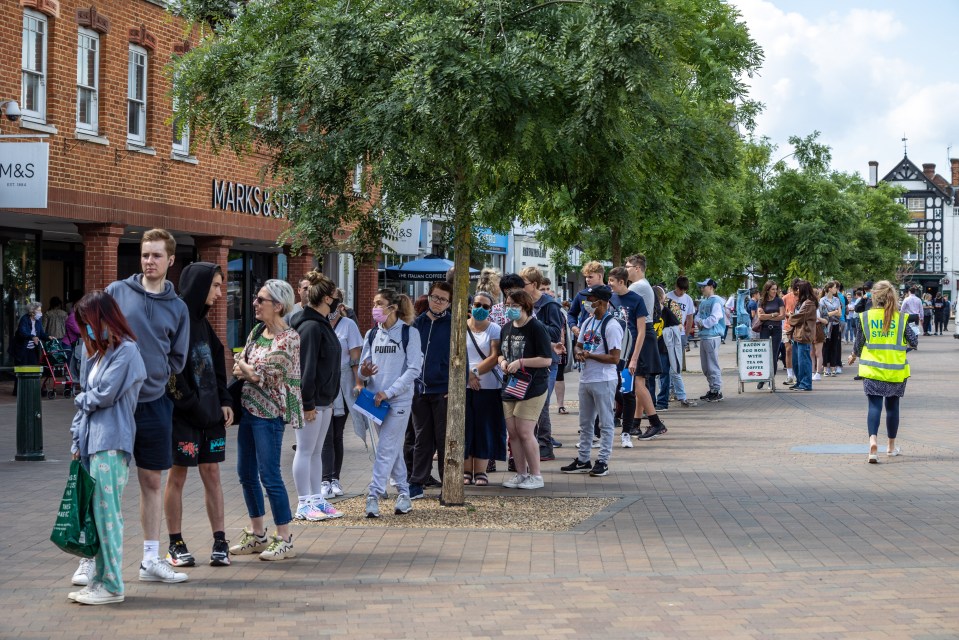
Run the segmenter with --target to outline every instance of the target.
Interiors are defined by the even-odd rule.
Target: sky
[[[787,140],[790,135],[805,136],[817,130],[821,132],[820,141],[832,148],[833,169],[867,175],[869,160],[877,160],[881,179],[903,158],[905,136],[909,157],[920,169],[923,163],[936,163],[936,172],[950,181],[949,157],[959,158],[959,75],[956,68],[955,48],[959,41],[959,3],[955,0],[830,0],[731,0],[766,56],[761,70],[750,80],[750,97],[765,104],[755,133],[768,137],[779,147],[773,161],[793,151]]]

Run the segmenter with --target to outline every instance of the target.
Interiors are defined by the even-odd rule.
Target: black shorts
[[[556,382],[560,382],[564,381],[565,366],[561,362],[557,367],[557,373]]]
[[[173,465],[187,467],[194,467],[199,464],[218,463],[225,462],[226,429],[223,425],[206,429],[199,429],[178,420],[174,422],[172,443]]]
[[[639,356],[635,375],[644,377],[658,374],[662,372],[662,366],[658,346],[658,339],[655,330],[648,324]]]
[[[168,470],[172,465],[172,424],[173,402],[165,395],[153,401],[138,403],[134,418],[136,426],[136,432],[133,451],[135,462],[137,467],[148,470]]]

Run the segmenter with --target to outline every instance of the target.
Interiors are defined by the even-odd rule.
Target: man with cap
[[[703,297],[694,321],[699,332],[700,342],[700,354],[702,370],[709,384],[709,392],[700,398],[709,402],[717,402],[723,400],[721,372],[718,357],[720,341],[725,332],[725,318],[722,298],[714,293],[717,285],[715,279],[709,278],[701,282],[697,282]]]
[[[612,296],[612,289],[604,284],[585,289],[579,296],[585,301],[581,304],[589,314],[580,324],[580,330],[574,350],[574,358],[583,364],[579,387],[580,433],[577,458],[569,465],[560,468],[565,473],[587,473],[595,478],[608,475],[608,462],[612,451],[615,426],[614,419],[615,394],[618,383],[618,366],[624,332],[622,327],[609,312],[609,301]],[[591,464],[590,457],[594,422],[598,419],[600,429],[600,450],[595,465]]]

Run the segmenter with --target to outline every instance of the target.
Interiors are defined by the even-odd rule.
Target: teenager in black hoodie
[[[226,427],[234,423],[230,396],[227,390],[224,348],[207,318],[208,312],[222,295],[223,276],[220,266],[206,262],[199,262],[186,265],[180,276],[180,296],[189,310],[189,349],[184,370],[170,377],[167,392],[174,404],[173,423],[173,465],[169,472],[164,498],[164,506],[171,543],[165,560],[175,567],[195,565],[195,560],[182,538],[182,495],[189,468],[198,467],[205,492],[205,501],[214,539],[210,563],[213,567],[230,565],[228,542],[225,537],[223,494],[218,463],[225,461]]]
[[[323,446],[332,419],[334,398],[339,394],[340,385],[341,345],[328,318],[332,311],[331,305],[336,299],[336,285],[322,273],[312,270],[303,279],[310,284],[303,296],[304,308],[292,321],[291,326],[300,334],[301,391],[305,421],[302,428],[295,431],[297,443],[293,464],[293,474],[298,496],[298,506],[294,516],[298,520],[318,521],[343,516],[322,495],[323,472],[322,455]]]

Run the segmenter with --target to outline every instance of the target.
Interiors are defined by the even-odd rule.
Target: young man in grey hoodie
[[[165,278],[174,261],[176,242],[170,233],[162,229],[154,229],[144,233],[141,240],[141,273],[110,284],[105,290],[114,297],[137,338],[137,343],[146,366],[147,378],[141,389],[134,418],[137,428],[133,454],[136,461],[141,500],[141,523],[144,534],[144,551],[139,573],[140,581],[173,583],[187,581],[187,574],[174,572],[159,556],[159,541],[162,516],[161,472],[171,468],[173,447],[172,426],[173,403],[165,393],[171,375],[183,372],[189,347],[190,327],[188,307],[176,294],[173,284]]]

